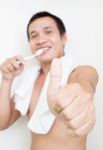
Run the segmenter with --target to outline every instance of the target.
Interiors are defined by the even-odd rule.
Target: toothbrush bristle
[[[44,51],[45,50],[41,49],[37,51],[36,55],[41,55]]]
[[[40,55],[45,52],[48,48],[41,48],[43,49],[38,49],[37,53],[36,51],[36,56],[39,55]]]

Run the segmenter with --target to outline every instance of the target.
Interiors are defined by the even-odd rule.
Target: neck
[[[49,73],[51,62],[44,62],[46,63],[41,63],[41,74],[46,75],[47,75],[48,71]]]
[[[47,74],[50,69],[51,63],[53,61],[48,61],[50,62],[42,62],[41,65],[41,74],[43,75],[47,75]],[[57,57],[59,58],[61,57],[64,56],[64,50],[63,53],[59,54],[61,55]]]

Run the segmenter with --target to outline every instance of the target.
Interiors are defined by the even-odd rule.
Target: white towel
[[[55,119],[55,117],[51,112],[48,106],[47,101],[47,94],[46,96],[49,81],[50,75],[50,73],[48,73],[43,87],[37,104],[36,108],[33,113],[28,123],[28,126],[32,131],[33,132],[41,134],[45,134],[49,131],[53,124]],[[22,82],[18,89],[15,92],[15,100],[14,98],[15,104],[15,109],[19,110],[21,114],[22,115],[26,115],[28,111],[30,103],[33,87],[37,78],[39,74],[40,66],[38,65],[34,65],[34,66],[29,68],[25,74],[24,76],[23,74]],[[69,77],[70,74],[75,67],[76,69],[77,63],[75,60],[75,59],[74,55],[69,54],[68,56],[68,54],[60,58],[62,62],[63,66],[63,75],[61,83],[61,85],[64,85],[67,81]]]

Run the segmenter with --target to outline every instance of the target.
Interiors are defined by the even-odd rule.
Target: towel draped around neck
[[[49,82],[50,74],[51,73],[48,73],[43,87],[39,98],[35,109],[29,121],[28,122],[28,126],[31,131],[35,133],[42,134],[46,134],[51,128],[55,120],[55,117],[51,112],[48,106],[47,99],[47,95],[46,95]],[[21,83],[17,89],[16,88],[14,101],[15,103],[15,109],[19,111],[20,111],[21,115],[23,115],[23,116],[27,114],[30,104],[32,94],[35,83],[40,71],[40,65],[33,65],[35,66],[30,66],[28,70],[27,70],[25,74],[23,74]],[[63,75],[62,77],[61,86],[65,84],[66,84],[70,74],[73,70],[73,69],[77,67],[77,63],[75,58],[74,55],[70,54],[66,54],[66,55],[60,58],[62,62]]]

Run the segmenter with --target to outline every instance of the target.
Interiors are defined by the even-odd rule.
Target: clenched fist
[[[90,131],[93,127],[95,123],[95,107],[93,103],[93,92],[85,90],[78,82],[72,83],[68,83],[65,85],[61,86],[62,72],[62,65],[59,59],[54,59],[51,66],[50,73],[50,78],[49,85],[47,93],[48,104],[50,108],[50,109],[53,113],[57,117],[66,125],[67,129],[67,133],[72,136],[83,136],[89,133]]]

